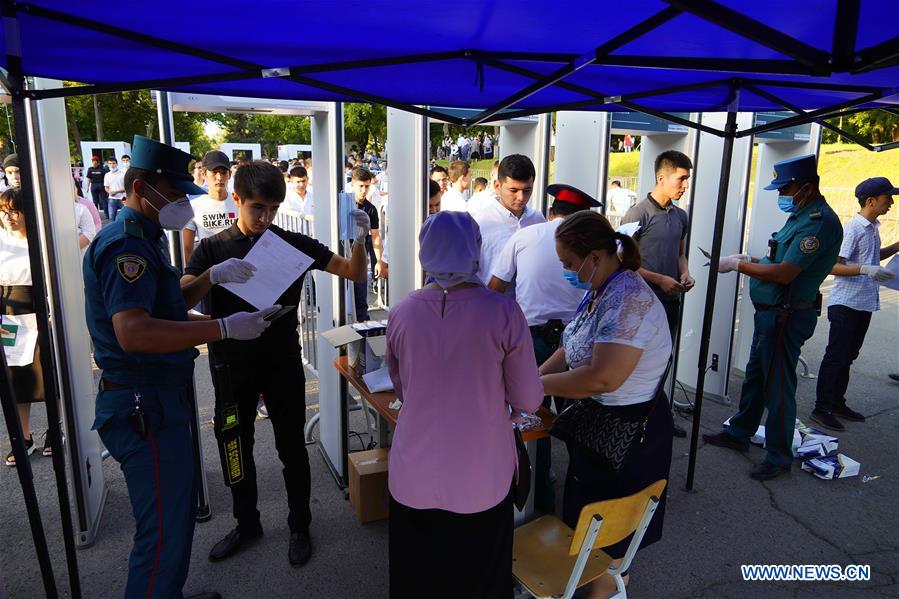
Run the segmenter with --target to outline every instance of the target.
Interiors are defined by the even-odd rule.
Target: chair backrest
[[[645,512],[650,500],[658,501],[667,483],[664,478],[631,495],[626,497],[601,501],[586,505],[582,508],[569,550],[569,555],[576,555],[580,550],[588,531],[591,520],[597,515],[602,519],[602,525],[594,543],[593,549],[601,548],[617,543],[635,532]]]

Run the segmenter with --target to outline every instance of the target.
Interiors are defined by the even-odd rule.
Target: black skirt
[[[475,514],[462,514],[436,509],[414,509],[399,503],[391,497],[389,529],[389,567],[391,599],[445,599],[463,597],[473,599],[509,599],[513,596],[512,553],[514,530],[514,517],[511,490],[506,498],[493,508]]]
[[[563,506],[563,522],[575,529],[582,507],[591,503],[628,496],[641,490],[660,479],[668,480],[672,455],[673,422],[667,399],[662,391],[649,418],[643,443],[635,442],[620,472],[616,473],[600,466],[578,446],[568,442],[569,462],[564,491]],[[667,485],[657,509],[640,545],[642,549],[661,539],[667,494]],[[603,549],[614,559],[623,558],[632,536]]]
[[[18,367],[14,366],[10,367],[12,383],[17,403],[21,404],[44,401],[45,396],[43,375],[40,361],[41,341],[40,336],[36,345],[32,364]],[[35,313],[31,286],[3,286],[1,299],[3,315],[18,315]]]

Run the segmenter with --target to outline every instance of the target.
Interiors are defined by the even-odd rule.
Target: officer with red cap
[[[512,235],[493,264],[489,288],[502,293],[514,284],[515,296],[528,321],[534,345],[536,364],[540,365],[558,349],[564,328],[573,317],[584,295],[583,291],[566,280],[556,251],[555,232],[565,218],[576,212],[600,207],[601,203],[589,195],[571,185],[556,184],[548,186],[546,192],[555,198],[549,213],[549,221],[521,228]],[[553,484],[550,479],[550,440],[538,440],[536,466],[535,508],[545,513],[555,513]],[[549,407],[551,397],[545,397],[544,406]],[[561,408],[557,398],[557,411]]]

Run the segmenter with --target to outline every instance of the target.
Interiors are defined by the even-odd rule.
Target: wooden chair
[[[533,596],[539,598],[571,598],[577,589],[592,582],[607,573],[615,579],[618,591],[613,597],[624,599],[627,595],[621,573],[628,570],[652,518],[667,481],[663,479],[630,496],[593,503],[586,506],[581,511],[576,529],[572,530],[555,516],[544,516],[516,529],[513,548],[513,573],[517,581]],[[633,536],[620,566],[611,566],[612,558],[599,548],[618,543],[633,532]]]

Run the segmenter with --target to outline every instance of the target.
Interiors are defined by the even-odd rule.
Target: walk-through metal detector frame
[[[686,489],[693,487],[706,364],[708,357],[707,336],[715,294],[730,165],[734,139],[808,122],[819,122],[897,94],[896,89],[813,82],[803,83],[766,79],[764,74],[827,76],[835,72],[859,73],[894,64],[899,55],[899,36],[855,53],[855,41],[861,8],[859,2],[841,1],[838,5],[832,52],[823,51],[712,0],[666,0],[667,7],[583,55],[552,53],[512,53],[467,49],[410,56],[401,56],[275,68],[28,3],[7,2],[2,5],[9,77],[0,77],[0,83],[11,92],[23,179],[22,189],[31,236],[38,240],[35,219],[38,213],[33,184],[40,184],[39,170],[30,168],[33,152],[20,141],[34,136],[34,127],[29,115],[33,100],[145,89],[169,89],[194,84],[276,77],[364,102],[370,102],[470,127],[490,120],[497,115],[509,118],[560,111],[615,106],[653,115],[725,138],[703,329],[703,344],[699,353],[696,400]],[[217,74],[33,90],[26,83],[18,27],[19,10],[32,17],[48,19],[133,42],[214,61],[229,71]],[[317,79],[314,74],[336,70],[450,60],[456,59],[472,60],[481,69],[488,66],[525,76],[534,82],[471,118],[459,119],[429,109]],[[631,56],[613,53],[685,13],[747,38],[786,57],[781,60],[757,60],[738,58]],[[567,76],[593,64],[740,72],[746,76],[728,76],[720,80],[612,96],[598,90],[564,81]],[[739,90],[762,91],[789,110],[793,109],[766,88],[797,87],[849,92],[856,97],[772,123],[738,131],[736,124]],[[727,89],[727,118],[723,131],[692,122],[636,103],[641,98],[709,87]],[[33,273],[39,331],[49,338],[51,330],[45,292],[54,279],[43,274],[40,248],[36,242],[28,251]],[[515,111],[515,104],[550,86],[556,86],[585,96],[584,100]],[[505,61],[520,59],[561,65],[548,75]],[[875,152],[899,147],[899,142],[873,146],[827,123],[826,128]],[[59,461],[60,507],[65,519],[67,500],[64,465]],[[66,540],[70,579],[77,579],[77,564]],[[342,180],[340,159],[332,168],[333,185]],[[42,358],[53,380],[57,374],[51,356]],[[49,405],[57,396],[55,379],[48,390]],[[336,233],[336,222],[327,221],[331,233]],[[51,436],[59,448],[58,429]],[[72,523],[63,522],[70,538]],[[315,180],[319,186],[328,173]]]

